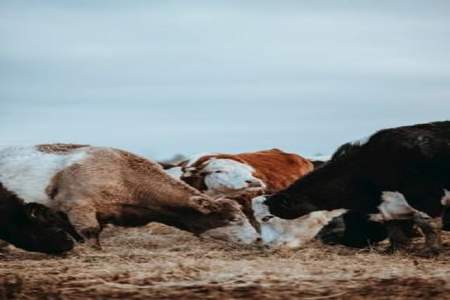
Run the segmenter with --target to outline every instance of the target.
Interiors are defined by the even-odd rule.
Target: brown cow
[[[52,145],[0,147],[0,182],[6,191],[15,195],[23,203],[39,203],[66,214],[70,222],[82,237],[95,245],[102,227],[106,223],[125,226],[138,226],[154,221],[177,227],[195,234],[245,243],[252,243],[259,237],[235,202],[227,199],[214,199],[200,192],[186,184],[167,175],[157,163],[118,149],[77,145],[54,144]]]

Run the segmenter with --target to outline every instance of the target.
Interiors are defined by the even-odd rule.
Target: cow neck
[[[136,226],[145,224],[151,222],[158,222],[197,234],[213,228],[219,227],[224,225],[227,212],[222,202],[218,202],[194,189],[183,182],[179,181],[168,176],[153,176],[151,180],[147,180],[138,185],[133,194],[133,202],[125,204],[122,209],[123,218],[120,222],[127,226]],[[192,198],[201,198],[205,203],[214,208],[210,211],[204,211]]]

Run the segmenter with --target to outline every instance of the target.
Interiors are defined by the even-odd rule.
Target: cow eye
[[[219,170],[217,171],[214,172],[216,173],[223,173],[223,171]]]
[[[264,222],[267,222],[275,216],[269,215],[262,218],[263,223]]]
[[[232,217],[228,220],[231,222],[238,222],[240,219],[237,217]]]

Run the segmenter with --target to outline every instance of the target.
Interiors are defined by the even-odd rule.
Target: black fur
[[[443,225],[442,229],[446,231],[450,231],[450,208],[446,207],[442,216],[442,221]]]
[[[271,213],[277,216],[288,219],[296,218],[316,210],[346,208],[361,215],[365,215],[377,212],[377,207],[381,201],[380,196],[383,191],[399,191],[404,195],[410,205],[434,218],[444,212],[440,202],[444,188],[450,189],[450,121],[446,121],[381,130],[373,135],[365,145],[342,145],[329,162],[296,182],[285,190],[269,197],[265,202],[269,207]],[[350,221],[345,227],[347,231],[353,230],[361,231],[359,226],[354,227]],[[353,233],[346,232],[347,236],[361,236],[359,232]],[[373,237],[367,232],[369,239],[376,239],[378,232]],[[355,238],[355,244],[359,244],[360,240]]]
[[[46,207],[36,203],[26,204],[14,194],[6,190],[0,183],[0,239],[10,243],[15,246],[25,250],[54,254],[62,253],[71,250],[74,246],[74,241],[65,231],[69,225],[62,219],[60,215]]]
[[[367,215],[356,212],[349,211],[341,216],[335,218],[320,231],[316,237],[326,244],[340,244],[352,247],[363,247],[374,244],[387,238],[387,230],[382,224],[369,221]]]

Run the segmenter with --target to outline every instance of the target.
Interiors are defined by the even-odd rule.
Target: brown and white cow
[[[256,241],[258,235],[245,216],[236,202],[228,199],[213,199],[186,184],[167,175],[157,163],[118,149],[82,145],[50,144],[49,145],[0,147],[0,182],[5,190],[25,204],[30,203],[37,203],[66,214],[70,222],[82,237],[92,243],[98,244],[98,236],[103,225],[108,223],[124,226],[138,226],[153,222],[159,222],[192,232],[197,235],[208,236],[247,244]]]
[[[288,153],[282,151],[278,149],[272,149],[263,151],[235,154],[226,154],[222,153],[198,155],[188,160],[182,162],[172,168],[167,168],[166,171],[174,177],[178,177],[200,191],[213,196],[233,195],[250,190],[260,190],[266,193],[273,193],[285,188],[314,169],[312,162],[296,154]]]
[[[287,153],[277,149],[272,149],[255,152],[235,154],[227,154],[221,153],[196,155],[175,165],[162,164],[168,174],[185,182],[200,191],[214,197],[224,196],[232,199],[241,204],[244,212],[255,227],[259,229],[259,223],[255,220],[251,204],[251,199],[260,195],[274,193],[285,188],[314,169],[312,162],[296,154]]]

